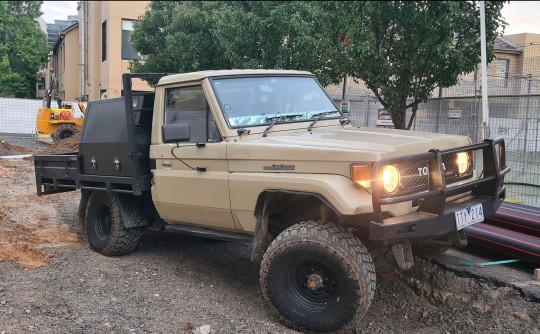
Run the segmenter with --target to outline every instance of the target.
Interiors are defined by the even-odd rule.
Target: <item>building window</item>
[[[107,59],[107,24],[105,20],[102,24],[102,61],[106,61]]]
[[[62,67],[62,47],[60,46],[59,50],[58,48],[58,53],[57,58],[58,56],[58,60],[57,64],[56,69],[58,72],[59,74],[59,72]]]
[[[141,58],[134,48],[130,40],[130,36],[133,29],[133,25],[134,21],[130,20],[122,19],[122,44],[121,55],[123,60],[140,60]]]
[[[509,74],[509,64],[510,60],[509,59],[497,58],[496,61],[496,71],[497,81],[502,82],[503,82],[503,87],[507,87],[508,86]]]
[[[45,90],[45,77],[40,76],[38,79],[38,90]]]

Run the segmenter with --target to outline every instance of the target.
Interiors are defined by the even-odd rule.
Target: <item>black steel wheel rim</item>
[[[111,212],[109,207],[105,205],[101,205],[97,211],[95,228],[97,237],[101,240],[105,240],[110,236],[112,225],[112,217]]]
[[[334,272],[330,266],[318,261],[305,259],[297,262],[289,267],[286,277],[286,284],[288,288],[288,294],[292,301],[300,307],[311,312],[322,312],[326,310],[328,306],[334,302],[334,296],[338,293],[340,285],[338,280]]]

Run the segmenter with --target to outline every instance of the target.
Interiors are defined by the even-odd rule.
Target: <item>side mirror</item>
[[[190,140],[190,123],[177,123],[175,124],[168,124],[162,125],[162,138],[164,143],[172,143],[185,142]]]

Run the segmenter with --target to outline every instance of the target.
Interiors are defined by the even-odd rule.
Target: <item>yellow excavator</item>
[[[59,97],[55,98],[58,104],[58,108],[51,108],[51,100],[54,93],[54,88],[55,76],[52,72],[49,88],[46,93],[45,106],[38,109],[36,125],[37,131],[40,136],[52,137],[53,141],[56,141],[68,138],[77,134],[81,130],[84,119],[83,118],[75,117],[75,104],[63,102]],[[85,114],[86,110],[83,102],[79,101],[77,104],[83,115]]]

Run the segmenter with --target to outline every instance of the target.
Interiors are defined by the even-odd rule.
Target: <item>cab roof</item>
[[[285,70],[250,69],[238,69],[234,70],[214,70],[194,72],[170,75],[161,78],[156,86],[158,86],[176,83],[180,82],[197,81],[207,78],[213,77],[234,76],[264,75],[308,75],[313,76],[313,74],[307,71]]]

